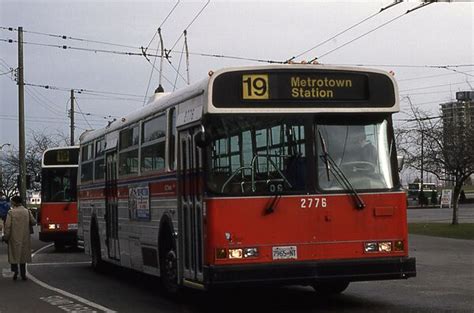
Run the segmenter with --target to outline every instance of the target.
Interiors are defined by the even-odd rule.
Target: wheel
[[[179,290],[178,280],[177,278],[178,274],[177,269],[177,256],[174,248],[169,248],[163,257],[161,261],[161,266],[160,270],[161,276],[161,281],[164,289],[167,294],[173,295],[177,294]]]
[[[313,285],[313,287],[317,293],[324,294],[337,294],[341,293],[349,286],[349,282],[345,281],[334,281],[332,282],[318,282]]]
[[[65,243],[61,241],[55,241],[54,243],[55,251],[60,252],[64,250],[65,248]]]

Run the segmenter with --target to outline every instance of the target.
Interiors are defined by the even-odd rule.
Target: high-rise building
[[[440,104],[442,116],[443,128],[443,139],[445,143],[445,149],[453,152],[451,157],[455,160],[463,156],[461,154],[471,153],[474,151],[473,147],[474,143],[474,91],[462,91],[456,93],[456,101]]]

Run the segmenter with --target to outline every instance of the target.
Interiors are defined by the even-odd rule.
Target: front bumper
[[[416,276],[416,258],[396,257],[394,258],[382,258],[347,260],[325,261],[297,262],[292,263],[270,264],[220,265],[212,265],[204,268],[204,273],[207,278],[206,285],[259,284],[277,284],[286,285],[295,284],[308,285],[320,281],[363,281],[378,280],[405,279]]]
[[[39,240],[45,242],[50,242],[55,241],[66,243],[73,243],[77,241],[77,230],[70,230],[66,231],[58,231],[40,232],[39,235]]]

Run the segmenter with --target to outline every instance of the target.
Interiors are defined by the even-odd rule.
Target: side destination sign
[[[247,72],[232,72],[224,73],[215,79],[213,90],[213,104],[217,107],[334,107],[389,107],[395,104],[394,86],[390,78],[383,74],[368,72],[342,71],[319,71],[315,70],[303,71],[274,70],[265,72],[261,71],[251,73]]]

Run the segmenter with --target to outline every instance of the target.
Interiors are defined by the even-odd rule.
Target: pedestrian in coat
[[[19,267],[22,280],[27,280],[26,275],[26,263],[31,262],[31,249],[30,247],[31,243],[30,224],[33,225],[37,223],[31,212],[21,205],[22,200],[18,195],[11,198],[12,207],[10,211],[8,212],[4,231],[4,239],[8,244],[8,260],[11,265],[11,269],[14,273],[13,280],[16,280],[18,276],[18,267]]]

